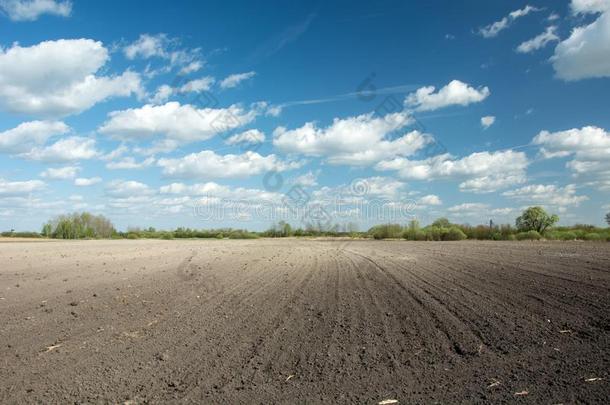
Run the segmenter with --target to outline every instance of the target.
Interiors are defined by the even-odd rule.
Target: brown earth
[[[378,403],[392,398],[403,403],[521,402],[526,403],[607,403],[610,393],[610,243],[502,242],[431,242],[319,241],[290,239],[237,241],[100,241],[0,244],[0,403],[132,402],[255,403]]]

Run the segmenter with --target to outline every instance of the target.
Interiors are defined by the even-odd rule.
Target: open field
[[[230,403],[311,402],[344,402],[375,403],[392,398],[404,403],[439,401],[445,403],[485,401],[545,403],[606,402],[610,393],[610,243],[515,242],[481,242],[323,241],[280,239],[275,240],[145,241],[98,241],[0,244],[0,403],[44,402],[167,401]]]

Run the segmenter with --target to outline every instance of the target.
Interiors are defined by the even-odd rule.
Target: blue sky
[[[282,218],[299,227],[311,222],[354,223],[362,230],[377,222],[405,222],[414,217],[425,223],[443,215],[459,223],[512,223],[524,206],[541,205],[560,216],[562,224],[585,223],[602,224],[605,212],[610,211],[610,109],[607,100],[610,89],[610,4],[609,0],[422,2],[286,2],[108,1],[0,0],[0,229],[36,230],[49,218],[62,213],[85,210],[109,216],[118,227],[139,226],[204,228],[226,226],[262,229]]]

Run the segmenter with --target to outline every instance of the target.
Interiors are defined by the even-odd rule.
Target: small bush
[[[521,232],[516,235],[516,239],[519,240],[541,240],[541,235],[536,231],[533,230],[525,232]]]
[[[374,239],[378,240],[390,238],[399,238],[403,237],[404,233],[403,227],[398,224],[385,224],[383,225],[378,225],[371,228],[368,233],[372,235]]]
[[[549,239],[566,241],[571,240],[576,240],[578,237],[576,233],[571,231],[554,231],[544,235]]]
[[[467,235],[460,229],[456,227],[451,227],[442,235],[442,239],[446,241],[458,241],[467,239]]]
[[[603,240],[602,236],[598,233],[588,233],[584,235],[584,240],[591,241],[596,241]]]

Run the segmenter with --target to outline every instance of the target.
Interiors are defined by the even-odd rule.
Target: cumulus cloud
[[[454,80],[440,89],[435,93],[436,88],[433,86],[428,86],[420,88],[414,93],[409,94],[404,102],[419,111],[431,111],[446,107],[455,105],[464,106],[474,103],[480,102],[487,98],[490,94],[489,87],[474,88],[458,80]]]
[[[160,104],[164,104],[174,93],[174,89],[170,86],[165,84],[158,87],[154,95],[149,98],[149,102],[156,105]]]
[[[29,152],[23,153],[17,156],[27,159],[54,163],[59,162],[65,162],[91,159],[99,156],[100,154],[96,149],[94,139],[74,136],[62,139],[48,146],[32,148]]]
[[[149,77],[153,77],[159,74],[164,74],[169,72],[175,68],[181,68],[178,72],[179,76],[184,76],[198,71],[203,67],[204,63],[200,58],[200,48],[190,49],[181,48],[179,39],[169,37],[163,33],[159,34],[141,34],[137,40],[123,47],[123,52],[126,58],[130,60],[141,59],[159,59],[167,64],[163,67],[155,69],[148,65],[145,74]]]
[[[179,88],[179,93],[188,93],[193,92],[197,93],[209,90],[216,80],[212,76],[207,76],[199,79],[189,81]]]
[[[45,187],[45,183],[39,180],[19,181],[13,182],[0,178],[0,196],[4,197],[9,196],[13,196],[26,195],[32,192],[40,190]]]
[[[30,47],[22,47],[16,44],[9,48],[0,50],[0,107],[11,112],[47,117],[66,116],[84,111],[98,103],[113,97],[123,97],[142,94],[141,79],[137,73],[129,71],[117,76],[100,76],[95,74],[110,60],[108,50],[99,42],[87,39],[63,40],[46,41]]]
[[[456,205],[449,208],[448,209],[449,212],[453,212],[474,211],[482,211],[490,209],[488,204],[480,203],[464,203],[462,204]]]
[[[423,160],[415,161],[404,158],[398,158],[376,164],[376,170],[396,170],[401,178],[417,180],[458,179],[466,179],[460,185],[460,191],[480,193],[487,193],[516,184],[523,183],[526,178],[525,173],[528,163],[526,155],[522,152],[509,151],[479,152],[457,159],[448,154],[439,155]]]
[[[67,0],[66,1],[46,0],[0,0],[0,7],[9,17],[12,21],[32,21],[36,20],[42,15],[46,14],[65,17],[69,17],[72,11],[72,2]]]
[[[610,10],[610,1],[606,0],[572,0],[570,6],[573,14],[582,14],[595,13],[602,12]]]
[[[41,173],[41,177],[53,180],[67,180],[75,178],[79,171],[80,171],[80,167],[76,166],[65,166],[67,167],[53,168],[49,168],[45,170]]]
[[[555,26],[549,26],[544,32],[529,40],[523,42],[515,49],[519,53],[530,53],[543,48],[551,42],[558,41],[559,37],[556,35],[557,27]]]
[[[222,89],[227,89],[236,87],[242,82],[246,80],[250,79],[256,75],[255,71],[250,71],[250,72],[235,74],[230,75],[221,81],[219,85]]]
[[[491,218],[509,219],[513,220],[518,211],[516,208],[509,207],[499,208],[494,208],[488,204],[477,202],[469,202],[453,206],[447,209],[450,218],[456,218],[455,222],[462,221],[466,218],[476,221],[479,223],[484,222]]]
[[[278,127],[274,132],[273,144],[280,150],[287,153],[298,153],[310,156],[319,156],[324,157],[328,163],[336,165],[370,165],[383,159],[387,159],[398,156],[410,156],[432,141],[432,136],[414,130],[395,139],[390,139],[390,135],[411,123],[411,119],[406,111],[379,117],[371,113],[343,119],[334,119],[332,124],[324,128],[320,128],[313,122],[309,122],[297,129],[289,130],[283,127]]]
[[[494,124],[496,119],[495,116],[483,116],[485,117],[481,117],[481,124],[484,129],[487,129]]]
[[[197,183],[192,185],[188,185],[183,183],[173,183],[160,187],[160,194],[166,194],[192,196],[205,196],[209,198],[220,198],[236,200],[257,201],[257,200],[274,201],[278,201],[282,199],[280,194],[259,189],[252,189],[240,187],[233,188],[213,182]]]
[[[206,150],[200,152],[190,154],[180,158],[164,159],[159,159],[157,163],[162,169],[164,175],[168,177],[177,178],[199,178],[203,179],[226,178],[242,178],[257,175],[271,171],[283,171],[298,168],[302,164],[298,162],[286,162],[282,161],[272,154],[267,156],[263,156],[257,153],[250,151],[240,155],[231,154],[223,155],[219,155],[212,151]]]
[[[418,199],[417,203],[420,205],[429,206],[435,206],[442,205],[442,202],[440,198],[436,195],[431,194],[422,197]]]
[[[504,192],[502,195],[531,204],[537,204],[547,206],[563,207],[572,206],[579,206],[581,202],[588,200],[589,198],[583,195],[576,195],[576,187],[573,183],[562,187],[553,185],[528,185],[517,189]]]
[[[178,102],[169,102],[161,106],[148,105],[138,108],[116,111],[109,114],[109,118],[98,131],[103,134],[121,139],[132,140],[143,139],[158,136],[164,136],[169,139],[182,143],[206,140],[216,135],[242,126],[252,122],[259,112],[255,110],[247,111],[240,107],[235,105],[222,109],[207,108],[199,109],[192,105],[182,105]]]
[[[137,58],[141,58],[146,59],[154,57],[169,58],[169,52],[166,48],[170,45],[170,40],[166,34],[159,34],[155,35],[145,34],[141,34],[137,40],[123,48],[123,51],[127,59],[133,60]]]
[[[107,196],[118,198],[139,197],[154,194],[154,190],[147,185],[143,183],[136,181],[114,180],[107,184],[105,188],[105,192]]]
[[[244,144],[256,144],[265,142],[265,137],[264,133],[257,129],[252,129],[241,133],[233,135],[224,142],[229,145]]]
[[[315,174],[311,171],[296,177],[293,181],[293,184],[302,186],[303,187],[313,187],[318,185],[317,178],[316,174]]]
[[[149,99],[150,103],[158,105],[166,102],[171,96],[175,94],[198,93],[209,90],[215,81],[214,77],[208,76],[193,80],[187,82],[181,86],[173,89],[171,86],[165,84],[158,87],[155,94]]]
[[[102,182],[102,178],[98,177],[92,177],[90,178],[76,178],[74,181],[74,185],[80,187],[85,187],[94,185],[99,183]]]
[[[106,168],[112,170],[118,170],[143,169],[152,166],[156,161],[155,157],[150,157],[139,162],[132,157],[125,157],[120,160],[116,161],[111,161],[106,164]]]
[[[581,1],[572,3],[572,9],[580,13],[604,11],[595,21],[588,25],[576,27],[568,38],[560,42],[557,46],[551,60],[557,77],[567,81],[573,81],[590,78],[610,77],[610,1]]]
[[[577,175],[587,175],[603,179],[610,180],[610,133],[601,128],[592,126],[587,126],[582,128],[556,132],[542,131],[532,140],[533,144],[540,146],[540,152],[543,157],[550,158],[572,157],[572,159],[565,165]]]
[[[194,73],[202,69],[204,65],[205,64],[201,61],[197,60],[189,63],[186,66],[182,67],[180,71],[179,70],[179,75],[183,76]]]
[[[30,151],[35,146],[43,145],[50,137],[60,135],[67,133],[70,129],[65,123],[58,121],[33,121],[23,123],[12,129],[0,133],[0,153],[22,153]]]
[[[500,20],[479,29],[479,33],[485,38],[491,38],[496,36],[502,31],[506,29],[512,25],[516,20],[529,14],[532,12],[540,11],[541,9],[528,5],[527,4],[524,8],[515,10],[511,12]]]

